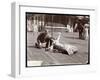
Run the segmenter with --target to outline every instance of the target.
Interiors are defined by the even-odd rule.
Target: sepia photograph
[[[26,12],[25,15],[26,19],[25,17],[26,33],[25,31],[26,37],[26,61],[26,67],[30,67],[49,66],[56,66],[73,65],[86,65],[90,64],[90,28],[90,15],[78,14],[68,14],[44,13]]]

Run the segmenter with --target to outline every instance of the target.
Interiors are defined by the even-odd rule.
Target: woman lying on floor
[[[59,52],[70,55],[75,53],[79,51],[78,50],[77,47],[69,44],[63,44],[59,42],[61,34],[60,32],[59,35],[57,39],[55,41],[53,38],[53,42],[51,48],[50,46],[50,50]]]

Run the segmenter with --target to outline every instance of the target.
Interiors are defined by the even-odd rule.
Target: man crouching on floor
[[[36,47],[39,48],[45,47],[45,50],[48,51],[51,46],[53,42],[52,39],[53,39],[49,34],[47,30],[45,30],[39,34],[37,38],[37,42],[35,44]],[[44,43],[44,47],[43,45]]]

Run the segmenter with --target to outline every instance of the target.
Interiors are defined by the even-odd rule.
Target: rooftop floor
[[[57,65],[73,64],[87,64],[89,60],[88,45],[88,40],[84,40],[78,39],[78,32],[69,33],[65,32],[62,32],[60,40],[61,43],[66,44],[66,43],[69,44],[76,46],[78,48],[78,52],[76,54],[70,55],[59,53],[54,53],[50,51],[45,51],[45,50],[44,48],[40,49],[38,49],[34,47],[34,43],[36,42],[36,38],[38,34],[36,33],[31,32],[27,32],[27,61],[42,61],[41,67],[42,66]],[[56,37],[58,36],[57,32],[54,32],[53,36]]]

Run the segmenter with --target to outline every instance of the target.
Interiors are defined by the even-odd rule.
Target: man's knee
[[[36,42],[35,45],[36,48],[41,48],[41,43]]]

